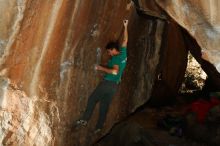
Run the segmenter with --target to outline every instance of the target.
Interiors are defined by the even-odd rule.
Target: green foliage
[[[204,87],[205,78],[206,80],[206,75],[199,64],[191,54],[190,52],[188,55],[188,63],[187,68],[185,74],[185,78],[179,91],[179,92],[184,93],[188,93],[199,90],[202,90],[203,85]]]

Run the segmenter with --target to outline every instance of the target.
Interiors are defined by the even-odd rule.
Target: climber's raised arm
[[[128,20],[124,20],[123,22],[124,28],[123,39],[122,43],[122,47],[127,47],[128,39],[128,28],[127,30],[128,24]]]

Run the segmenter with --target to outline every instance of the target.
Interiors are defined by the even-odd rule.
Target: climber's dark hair
[[[110,41],[112,42],[109,42],[106,46],[107,51],[108,49],[112,50],[114,47],[118,52],[119,50],[119,44],[116,40],[116,42]]]

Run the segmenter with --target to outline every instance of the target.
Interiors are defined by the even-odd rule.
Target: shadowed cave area
[[[186,1],[180,0],[123,0],[119,1],[113,0],[73,0],[12,0],[8,1],[0,1],[0,145],[5,146],[131,146],[220,146],[220,140],[220,34],[220,16],[220,3],[216,0],[190,0]],[[75,128],[74,125],[84,112],[89,96],[102,79],[104,74],[94,69],[96,64],[105,64],[109,58],[105,48],[106,44],[110,41],[123,41],[123,23],[125,19],[129,20],[128,28],[127,65],[117,92],[111,102],[103,129],[98,133],[94,133],[95,124],[99,116],[99,104],[97,104],[91,118],[86,126]]]
[[[196,41],[185,29],[180,26],[171,18],[167,18],[156,16],[149,9],[145,10],[138,1],[134,1],[136,5],[137,14],[146,21],[156,21],[159,19],[165,23],[161,39],[160,58],[155,74],[155,78],[149,100],[145,104],[140,107],[133,113],[115,125],[114,126],[109,133],[94,144],[96,146],[123,146],[204,146],[216,146],[220,144],[219,125],[219,119],[220,97],[219,91],[220,84],[219,75],[214,66],[202,58],[201,48]],[[174,49],[178,49],[179,53],[175,52]],[[154,29],[158,29],[156,26]]]

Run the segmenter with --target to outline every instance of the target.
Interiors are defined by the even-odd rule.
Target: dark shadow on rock
[[[137,123],[133,122],[123,122],[117,125],[113,129],[110,134],[105,137],[93,146],[157,146],[150,135],[148,134],[146,130]]]

